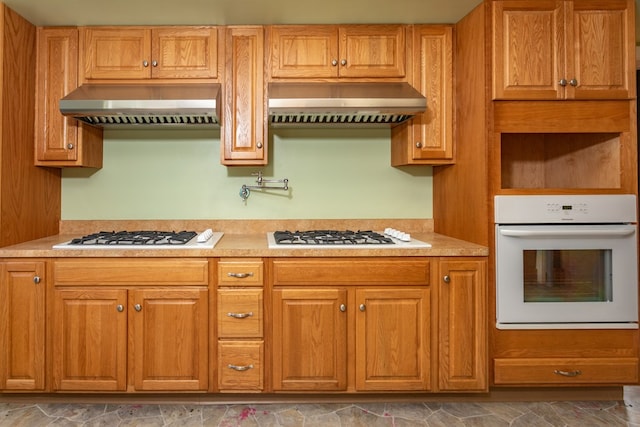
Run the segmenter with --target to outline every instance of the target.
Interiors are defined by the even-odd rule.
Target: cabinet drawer
[[[263,293],[262,289],[220,289],[218,292],[218,336],[221,338],[259,338],[263,336]]]
[[[521,359],[495,359],[494,366],[495,384],[547,384],[568,385],[593,383],[622,384],[634,384],[638,382],[638,358],[591,358],[569,359],[565,358],[539,359],[523,358]]]
[[[218,265],[218,280],[219,286],[263,286],[263,264],[262,260],[221,260]]]
[[[282,285],[296,285],[319,284],[348,284],[386,285],[390,284],[407,285],[429,285],[430,279],[430,264],[428,259],[355,259],[276,260],[273,261],[273,284],[277,286]]]
[[[263,389],[263,360],[264,354],[262,341],[223,341],[218,343],[218,386],[221,391],[230,391],[234,390],[249,391],[259,391]]]
[[[118,258],[114,259],[64,259],[56,260],[53,265],[55,285],[73,286],[94,285],[184,285],[208,285],[208,261],[204,259],[137,259]]]

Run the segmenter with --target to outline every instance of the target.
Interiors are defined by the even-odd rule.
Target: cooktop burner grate
[[[374,231],[356,231],[346,230],[342,231],[332,230],[309,230],[305,231],[276,231],[273,233],[276,244],[281,244],[286,245],[290,244],[303,245],[354,245],[387,244],[391,245],[396,244],[392,239]]]
[[[126,245],[130,246],[169,245],[184,245],[197,236],[197,232],[193,231],[182,231],[178,232],[172,231],[113,231],[109,232],[105,231],[100,232],[73,239],[69,243],[69,245]]]

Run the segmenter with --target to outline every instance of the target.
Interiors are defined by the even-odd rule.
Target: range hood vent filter
[[[270,124],[274,126],[283,125],[307,124],[310,125],[331,125],[335,124],[352,125],[391,125],[401,123],[413,117],[413,114],[368,114],[364,115],[360,114],[300,114],[296,115],[290,114],[272,114],[270,117]]]

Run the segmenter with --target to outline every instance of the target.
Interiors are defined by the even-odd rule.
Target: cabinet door
[[[318,391],[345,390],[347,383],[347,291],[343,289],[273,289],[273,390],[300,391]]]
[[[493,2],[493,99],[559,99],[564,97],[564,90],[559,81],[566,78],[565,73],[566,66],[564,49],[565,41],[563,1],[549,0],[532,1],[507,0]]]
[[[151,77],[151,30],[146,28],[130,27],[105,27],[101,28],[81,28],[82,49],[84,61],[83,70],[85,80],[98,79],[138,79]]]
[[[356,319],[356,390],[430,390],[430,292],[429,288],[393,289],[357,289],[356,294],[356,304],[358,308]]]
[[[223,121],[224,121],[221,146],[221,163],[225,165],[261,165],[267,163],[267,119],[264,106],[264,50],[263,27],[227,27],[225,52],[226,58],[226,85]]]
[[[152,52],[151,57],[152,75],[155,78],[218,78],[217,37],[217,29],[210,27],[165,27],[152,29]]]
[[[271,77],[276,78],[330,78],[338,76],[338,31],[336,26],[315,25],[311,26],[294,25],[290,26],[273,26],[269,28],[270,40]]]
[[[78,86],[78,30],[74,28],[38,28],[36,91],[35,137],[35,164],[41,166],[81,166],[97,168],[102,167],[102,129],[87,126],[72,118],[63,116],[59,110],[59,100]]]
[[[439,373],[438,386],[441,391],[487,390],[487,320],[486,259],[451,259],[441,259],[439,271],[440,275],[438,303],[439,316]]]
[[[43,390],[45,386],[45,285],[44,279],[45,267],[44,262],[25,262],[11,261],[0,264],[0,324],[0,389],[9,390]]]
[[[128,309],[131,317],[133,344],[131,357],[133,365],[134,385],[136,390],[208,390],[208,289],[138,289],[132,291]]]
[[[379,78],[404,77],[406,73],[406,42],[405,27],[401,25],[355,25],[339,27],[339,77],[366,77]]]
[[[414,59],[413,86],[426,97],[427,111],[409,121],[393,128],[391,132],[392,144],[391,162],[393,166],[416,164],[443,164],[452,163],[454,155],[453,120],[454,113],[453,104],[453,26],[417,25],[413,30]]]
[[[126,391],[127,356],[127,291],[120,289],[58,289],[54,291],[53,340],[53,386],[55,390]]]
[[[635,71],[636,65],[633,60],[635,47],[633,10],[634,10],[633,0],[614,0],[602,1],[591,0],[567,2],[567,32],[571,32],[574,43],[567,53],[568,70],[573,70],[573,74],[567,75],[567,79],[575,81],[575,87],[572,83],[567,86],[567,98],[588,99],[602,98],[613,99],[617,98],[630,99],[635,97]]]

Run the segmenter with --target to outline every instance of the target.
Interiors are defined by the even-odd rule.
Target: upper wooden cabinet
[[[102,129],[86,125],[72,118],[63,116],[59,110],[59,100],[78,86],[78,30],[74,28],[39,28],[37,32],[37,59],[35,121],[35,164],[39,166],[58,167],[83,167],[102,168],[103,148]]]
[[[219,77],[218,56],[218,30],[214,27],[81,27],[81,49],[83,61],[81,71],[81,80],[106,79],[136,79],[159,78],[173,79],[196,78],[215,79]]]
[[[270,78],[404,78],[406,74],[406,27],[401,25],[347,25],[343,26],[325,25],[287,25],[268,27],[270,67]]]
[[[263,74],[264,66],[264,29],[260,26],[241,26],[226,28],[225,65],[226,63],[223,122],[223,130],[221,134],[221,163],[225,165],[262,165],[267,163],[267,144],[268,130],[265,105],[265,87]]]
[[[417,25],[412,28],[413,46],[413,70],[411,84],[426,97],[427,108],[425,112],[404,123],[391,129],[392,148],[391,153],[391,165],[396,166],[418,164],[448,164],[454,161],[453,118],[454,114],[453,91],[453,27],[446,25]]]
[[[564,0],[528,1],[505,0],[493,2],[493,99],[626,99],[635,97],[634,26],[633,0],[588,0],[574,1]]]

